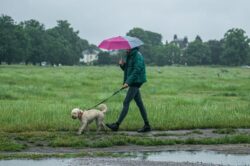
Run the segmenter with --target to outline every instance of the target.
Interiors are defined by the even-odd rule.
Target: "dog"
[[[97,132],[99,132],[101,128],[104,130],[105,130],[104,118],[105,114],[108,110],[107,106],[106,104],[102,104],[98,106],[98,109],[84,110],[79,109],[81,108],[75,108],[71,111],[71,115],[72,119],[79,119],[81,123],[81,125],[77,133],[79,135],[81,135],[82,132],[87,130],[88,132],[88,125],[94,121],[95,119],[97,127]]]

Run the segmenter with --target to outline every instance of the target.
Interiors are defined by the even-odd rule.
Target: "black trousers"
[[[123,108],[121,113],[120,114],[119,118],[117,122],[119,124],[121,124],[124,119],[126,116],[128,112],[129,108],[130,102],[134,99],[140,111],[142,117],[144,121],[144,123],[148,125],[149,124],[147,116],[147,113],[144,106],[141,96],[140,91],[138,87],[129,87],[129,91],[128,89],[127,94],[123,103]]]

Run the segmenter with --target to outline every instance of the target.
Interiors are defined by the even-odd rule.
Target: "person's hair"
[[[134,47],[133,50],[139,50],[141,48],[137,47]]]

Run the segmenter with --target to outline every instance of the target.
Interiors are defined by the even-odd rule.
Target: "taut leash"
[[[89,110],[94,108],[103,103],[107,101],[112,97],[119,93],[120,92],[127,87],[123,87],[113,93],[111,96],[105,99],[97,104],[93,106],[86,110]]]

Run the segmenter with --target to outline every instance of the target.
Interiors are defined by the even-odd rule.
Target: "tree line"
[[[15,63],[36,64],[40,64],[44,61],[51,64],[57,64],[70,65],[77,64],[82,54],[82,51],[91,47],[87,40],[82,39],[78,36],[79,32],[74,30],[66,20],[61,20],[57,21],[57,26],[49,29],[45,29],[45,26],[39,22],[33,19],[27,21],[21,22],[17,24],[10,16],[2,15],[0,18],[0,65],[2,61],[9,64]]]
[[[189,66],[198,65],[224,65],[233,66],[246,65],[250,65],[250,40],[243,29],[235,28],[228,30],[225,34],[223,39],[217,40],[211,40],[204,42],[201,37],[197,35],[194,41],[189,42],[187,37],[182,38],[178,38],[178,36],[174,35],[173,39],[169,42],[162,43],[162,38],[161,34],[149,31],[146,31],[141,28],[134,28],[128,32],[127,35],[137,37],[141,39],[145,43],[140,49],[145,58],[146,63],[149,64],[161,66],[168,65],[191,65]],[[107,53],[101,53],[102,56],[104,56],[110,60],[103,58],[99,59],[99,64],[105,63],[109,64],[114,62],[118,58]]]
[[[117,64],[118,59],[124,56],[125,52],[123,51],[115,52],[107,52],[99,50],[95,45],[91,44],[86,40],[79,37],[79,31],[75,31],[71,26],[69,22],[65,20],[59,20],[54,28],[45,29],[45,25],[33,19],[17,23],[9,16],[5,15],[1,15],[0,20],[0,65],[3,61],[8,64],[18,63],[33,64],[40,64],[44,62],[51,64],[74,65],[79,64],[79,60],[82,56],[82,52],[88,50],[89,52],[98,51],[98,60],[93,63],[98,65],[103,64]],[[197,35],[196,40],[189,42],[187,37],[179,38],[176,34],[171,41],[162,42],[162,35],[158,33],[145,30],[141,28],[132,28],[126,35],[137,37],[141,39],[144,43],[140,50],[144,56],[146,64],[156,65],[160,66],[177,64],[182,65],[228,65],[232,66],[245,65],[250,65],[250,40],[243,29],[235,28],[228,30],[222,39],[218,40],[211,40],[204,42],[201,37]]]

